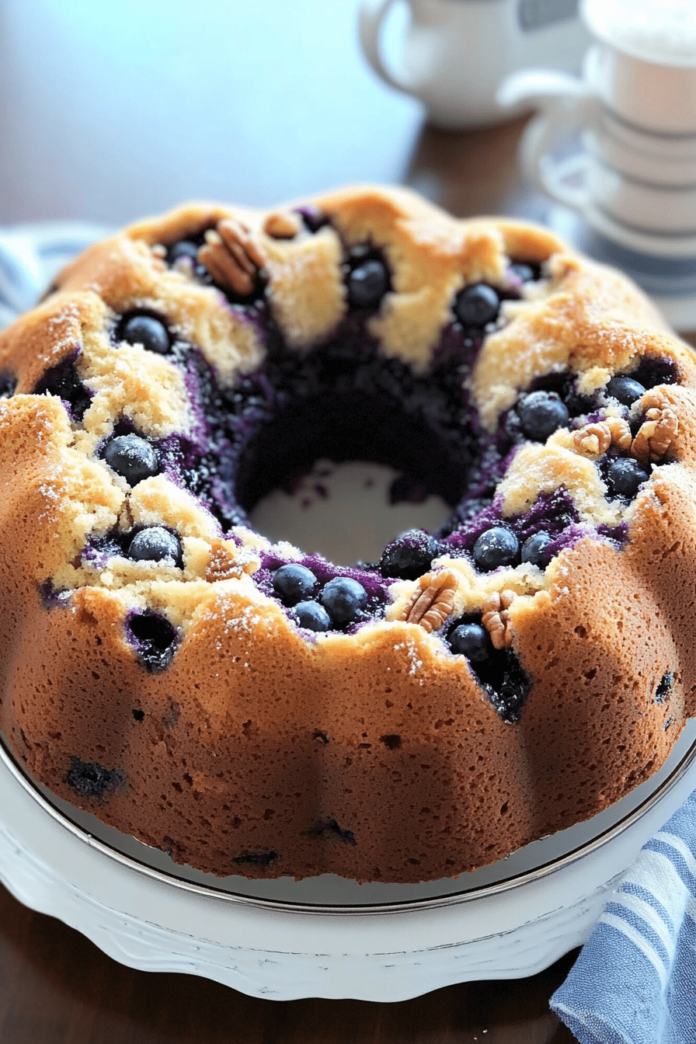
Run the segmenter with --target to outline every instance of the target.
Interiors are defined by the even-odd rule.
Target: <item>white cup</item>
[[[541,111],[530,123],[521,142],[521,159],[527,175],[554,200],[579,212],[599,232],[629,248],[646,253],[675,257],[696,256],[696,0],[584,0],[581,14],[597,41],[586,55],[582,79],[531,69],[508,78],[500,89],[500,100],[515,107],[533,101]],[[558,145],[574,131],[581,131],[580,148],[559,158]]]
[[[578,68],[589,37],[577,18],[575,0],[450,0],[362,0],[359,22],[360,41],[367,60],[380,77],[393,87],[421,100],[425,104],[430,122],[448,128],[471,126],[509,119],[512,111],[498,102],[497,93],[501,81],[514,70],[540,63],[570,71]],[[383,57],[381,39],[384,23],[398,1],[405,3],[410,17],[399,68],[392,69]],[[525,100],[514,111],[524,111],[531,106]]]

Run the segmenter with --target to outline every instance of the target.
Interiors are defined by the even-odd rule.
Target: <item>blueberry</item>
[[[372,257],[353,269],[348,276],[347,283],[348,296],[350,304],[356,308],[365,308],[376,307],[389,288],[389,276],[385,263]]]
[[[310,205],[295,208],[295,212],[300,216],[307,231],[314,234],[329,223],[328,217],[317,207]]]
[[[171,342],[169,333],[164,323],[160,320],[148,314],[137,313],[124,318],[119,327],[118,335],[119,339],[134,345],[138,344],[150,351],[160,354],[165,354],[170,350]]]
[[[178,537],[162,526],[153,526],[142,530],[135,535],[131,541],[128,550],[128,556],[132,559],[140,561],[147,561],[166,562],[166,564],[179,564],[181,560],[181,545]]]
[[[103,457],[107,464],[119,475],[125,478],[131,486],[157,473],[159,466],[159,456],[155,448],[144,439],[134,434],[114,437],[106,446],[103,453]]]
[[[340,625],[353,621],[367,604],[367,594],[364,587],[357,581],[348,577],[336,577],[325,585],[320,596],[320,601],[330,615],[334,623]]]
[[[497,526],[486,531],[479,536],[473,548],[473,555],[476,566],[481,572],[488,572],[500,566],[514,565],[517,561],[519,552],[519,542],[514,533],[505,527]]]
[[[299,626],[318,632],[322,632],[331,629],[331,619],[325,608],[314,601],[309,600],[302,601],[295,605],[293,609],[293,614],[298,622]]]
[[[79,757],[71,756],[71,767],[65,778],[66,783],[85,797],[100,797],[111,790],[115,790],[123,781],[122,774],[115,769],[110,770],[95,762],[85,763]]]
[[[469,285],[457,295],[454,306],[454,310],[457,317],[465,326],[483,327],[497,318],[500,306],[500,302],[497,292],[490,286],[483,283]]]
[[[607,482],[612,493],[617,496],[632,499],[637,493],[640,486],[649,479],[649,475],[638,462],[630,458],[617,458],[610,463],[607,470]]]
[[[440,551],[438,543],[428,534],[422,530],[413,529],[405,532],[388,544],[383,553],[380,563],[380,570],[385,577],[415,580],[430,568],[433,560]]]
[[[70,414],[74,420],[81,421],[91,404],[92,394],[81,382],[75,370],[74,362],[68,359],[47,371],[39,380],[34,389],[34,394],[48,393],[56,396],[68,404]]]
[[[523,434],[529,439],[542,442],[558,429],[567,426],[569,419],[569,411],[556,392],[536,391],[522,397],[517,406],[517,410]]]
[[[521,555],[521,562],[528,563],[544,569],[548,563],[547,560],[546,550],[552,539],[548,533],[540,531],[527,539],[522,546]]]
[[[606,387],[606,391],[608,395],[616,399],[623,405],[629,407],[644,395],[646,391],[645,387],[637,381],[628,377],[618,376],[612,378],[608,383]]]
[[[316,577],[308,568],[298,564],[289,564],[280,567],[273,576],[273,587],[275,592],[281,599],[284,605],[291,607],[312,595],[317,582]]]
[[[126,637],[135,647],[142,665],[151,673],[157,673],[166,669],[172,661],[178,642],[178,635],[176,630],[167,618],[153,612],[147,611],[143,613],[134,613],[128,617],[126,628]]]
[[[482,625],[473,623],[459,625],[451,633],[448,640],[453,653],[464,655],[473,662],[481,662],[487,659],[490,653],[491,645],[488,633]]]
[[[186,240],[182,240],[173,244],[168,248],[167,255],[167,260],[170,266],[174,266],[179,261],[183,259],[190,259],[193,265],[197,263],[197,256],[199,247],[193,242]]]
[[[524,283],[527,282],[532,281],[538,278],[538,273],[532,265],[520,262],[514,262],[509,267],[509,271]]]

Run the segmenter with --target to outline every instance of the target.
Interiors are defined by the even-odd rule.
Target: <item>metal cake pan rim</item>
[[[0,759],[16,780],[46,814],[77,839],[130,871],[183,891],[225,902],[272,911],[319,916],[365,916],[431,910],[489,899],[542,880],[576,863],[583,858],[603,848],[627,830],[658,804],[679,782],[696,759],[696,738],[690,745],[665,779],[633,809],[619,820],[573,850],[530,869],[514,873],[509,878],[461,891],[454,890],[443,895],[394,901],[358,904],[344,903],[314,903],[247,895],[179,877],[175,873],[151,867],[96,837],[68,817],[40,792],[27,772],[19,765],[2,737],[0,741]]]

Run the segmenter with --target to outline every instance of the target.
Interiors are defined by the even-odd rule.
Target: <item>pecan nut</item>
[[[619,450],[626,451],[631,448],[632,438],[629,423],[620,417],[608,417],[601,421],[586,425],[574,432],[574,445],[579,451],[590,455],[597,455],[605,453],[613,443]]]
[[[210,555],[205,577],[207,582],[212,583],[240,576],[244,571],[243,564],[238,561],[236,551],[231,548],[228,542],[216,538],[211,542]]]
[[[238,220],[229,218],[219,221],[215,229],[206,232],[206,242],[198,251],[198,260],[208,271],[216,283],[243,296],[251,294],[255,285],[258,271],[266,262],[265,254],[253,240],[249,228]]]
[[[607,417],[604,422],[608,426],[611,433],[611,442],[621,451],[628,451],[632,443],[632,435],[629,423],[624,418],[614,417]]]
[[[665,456],[679,432],[679,418],[673,406],[664,400],[646,410],[646,418],[637,433],[631,446],[631,453],[633,457],[643,464],[660,460]]]
[[[439,573],[429,573],[420,578],[418,588],[402,612],[401,617],[405,622],[420,624],[428,634],[439,628],[452,613],[458,581],[455,573],[447,570]]]
[[[292,213],[284,212],[273,212],[266,219],[263,226],[263,231],[270,237],[276,239],[293,239],[299,232],[301,228],[301,222],[298,216]]]
[[[603,454],[608,450],[611,444],[611,432],[607,424],[603,422],[599,422],[587,425],[575,431],[574,436],[574,444],[576,449],[583,453],[591,455]]]
[[[516,596],[512,590],[504,590],[500,592],[493,592],[482,605],[482,624],[489,633],[494,648],[498,650],[511,647],[512,642],[512,630],[509,615],[509,609]]]

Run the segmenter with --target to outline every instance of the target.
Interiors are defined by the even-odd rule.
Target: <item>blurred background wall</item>
[[[422,119],[418,104],[385,88],[370,71],[360,54],[357,37],[357,0],[0,0],[0,223],[69,218],[117,224],[195,196],[262,206],[352,181],[399,182],[407,168]],[[392,27],[395,42],[400,31],[397,14]]]

